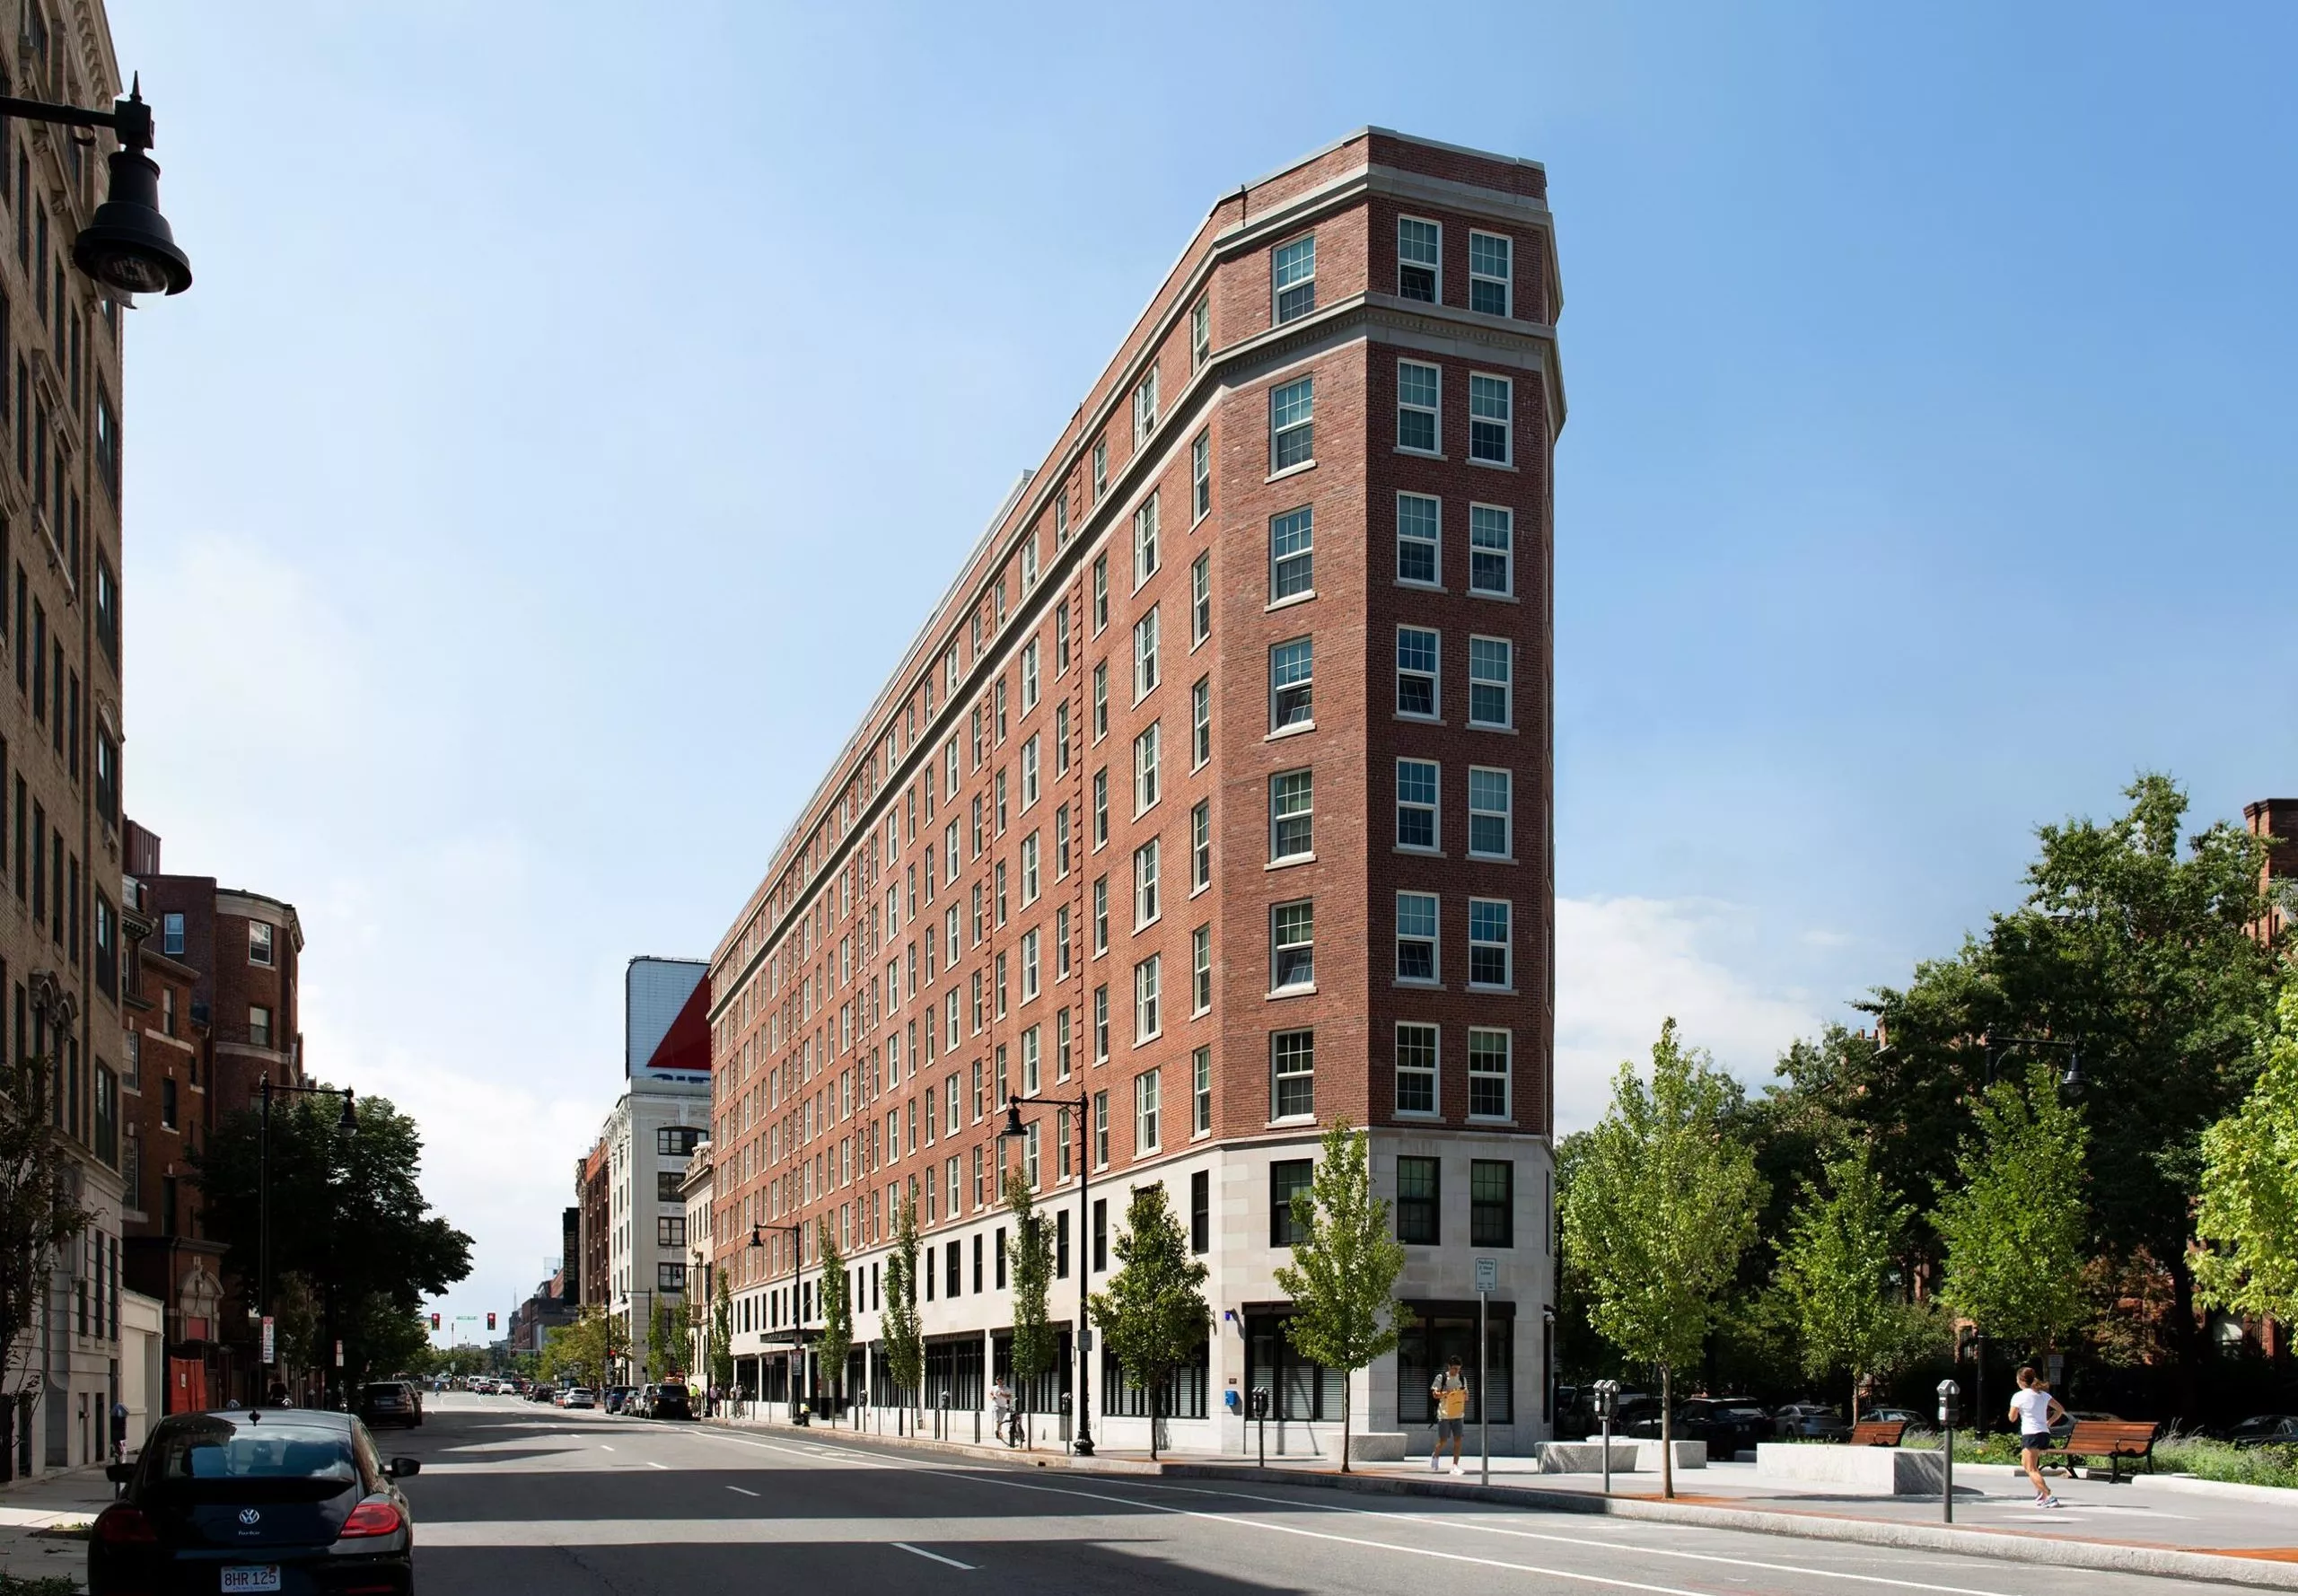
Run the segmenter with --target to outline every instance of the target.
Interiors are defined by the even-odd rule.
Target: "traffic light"
[[[433,1331],[437,1332],[442,1328],[442,1315],[437,1312],[432,1312],[430,1316],[430,1327]]]
[[[491,1311],[487,1313],[487,1329],[491,1332],[496,1329],[496,1315],[495,1311]]]

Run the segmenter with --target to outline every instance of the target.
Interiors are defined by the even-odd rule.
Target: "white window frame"
[[[1192,770],[1202,769],[1209,760],[1212,749],[1210,683],[1208,676],[1199,679],[1191,688]]]
[[[1190,869],[1192,894],[1210,887],[1212,875],[1212,843],[1210,820],[1210,798],[1199,801],[1191,810]]]
[[[1267,657],[1268,724],[1271,734],[1307,730],[1314,728],[1314,654],[1312,636],[1304,635],[1280,641],[1270,645]],[[1293,650],[1297,645],[1306,646],[1308,667],[1305,675],[1280,683],[1278,680],[1278,657],[1280,651]],[[1290,719],[1284,718],[1282,706],[1289,695],[1299,693],[1305,713]]]
[[[1476,308],[1476,288],[1478,284],[1499,284],[1503,307],[1497,311],[1485,311],[1478,313],[1513,316],[1513,283],[1515,240],[1509,235],[1472,229],[1469,235],[1469,303],[1471,310]],[[1504,259],[1504,271],[1497,275],[1478,268],[1477,246],[1479,241],[1500,245]]]
[[[1136,1030],[1135,1046],[1140,1047],[1156,1039],[1162,1035],[1161,955],[1153,954],[1135,966]]]
[[[1039,735],[1033,732],[1022,746],[1020,761],[1022,801],[1021,808],[1024,813],[1034,805],[1039,796],[1040,785]]]
[[[1513,773],[1505,767],[1470,766],[1468,776],[1469,822],[1467,840],[1469,856],[1476,858],[1513,860]],[[1501,846],[1496,850],[1478,846],[1478,825],[1479,819],[1489,821],[1496,817],[1501,833]],[[1485,778],[1487,785],[1496,777],[1500,789],[1501,807],[1493,809],[1488,801],[1480,808],[1478,789],[1479,777]]]
[[[1512,639],[1472,634],[1469,644],[1468,725],[1481,729],[1513,730],[1513,647]],[[1477,654],[1479,644],[1498,645],[1507,664],[1507,674],[1497,680],[1504,697],[1504,716],[1498,720],[1479,716],[1477,710],[1477,691],[1479,684],[1488,688],[1495,685],[1493,678],[1478,678]]]
[[[1136,452],[1153,433],[1159,417],[1158,373],[1153,364],[1133,392],[1133,443]]]
[[[1153,605],[1136,622],[1133,629],[1134,656],[1134,701],[1136,705],[1161,683],[1159,653],[1161,627],[1160,606]]]
[[[1314,231],[1287,239],[1272,247],[1270,254],[1271,285],[1271,326],[1280,326],[1314,312],[1316,306],[1316,257]],[[1303,287],[1306,291],[1305,303],[1297,298]],[[1296,301],[1288,310],[1287,297]]]
[[[1092,496],[1096,504],[1105,495],[1108,482],[1108,447],[1105,434],[1097,438],[1092,451],[1091,462],[1091,482]]]
[[[1505,1122],[1513,1118],[1513,1031],[1506,1027],[1469,1027],[1466,1047],[1468,1118],[1472,1122],[1490,1123]],[[1496,1079],[1501,1101],[1498,1110],[1477,1109],[1477,1089],[1480,1079],[1488,1084]],[[1499,1041],[1501,1069],[1478,1068],[1478,1044],[1489,1045],[1495,1038]]]
[[[1021,586],[1024,594],[1032,590],[1038,580],[1039,568],[1037,529],[1033,524],[1022,541],[1020,551]]]
[[[1315,1117],[1315,1043],[1313,1029],[1302,1027],[1271,1032],[1268,1058],[1270,1096],[1268,1100],[1271,1122],[1312,1122]],[[1279,1070],[1279,1047],[1286,1039],[1306,1038],[1307,1069]],[[1281,1109],[1282,1080],[1304,1077],[1308,1083],[1309,1104],[1305,1109],[1296,1109],[1287,1111]]]
[[[1399,298],[1420,303],[1443,303],[1443,224],[1431,218],[1399,214],[1396,233],[1397,275],[1396,293]],[[1408,259],[1406,240],[1408,225],[1431,229],[1434,234],[1434,259],[1431,260]],[[1404,274],[1408,269],[1426,270],[1430,275],[1431,294],[1425,302],[1407,291]]]
[[[1313,771],[1307,767],[1274,773],[1269,777],[1267,803],[1269,862],[1274,864],[1314,858],[1314,788]],[[1307,779],[1300,790],[1309,801],[1297,810],[1280,812],[1278,807],[1282,785],[1297,776]],[[1293,852],[1279,852],[1284,821],[1298,820],[1303,823],[1308,846]]]
[[[1399,452],[1439,459],[1443,458],[1442,408],[1443,372],[1441,366],[1432,362],[1399,358],[1397,369],[1397,425],[1392,445]],[[1425,404],[1408,399],[1408,382],[1424,372],[1434,380],[1434,394]],[[1405,425],[1408,417],[1426,418],[1431,442],[1425,445],[1405,442]]]
[[[1191,444],[1192,525],[1201,522],[1209,513],[1212,504],[1209,428],[1197,433]]]
[[[1039,895],[1041,855],[1039,831],[1032,830],[1022,842],[1020,858],[1022,908],[1026,908],[1034,903]]]
[[[1437,893],[1403,888],[1395,894],[1393,916],[1393,942],[1392,978],[1400,985],[1421,987],[1440,986],[1442,978],[1441,946],[1442,897]],[[1424,976],[1404,974],[1404,954],[1408,945],[1417,945],[1425,943],[1427,948],[1429,974]],[[1405,924],[1407,899],[1414,899],[1416,907],[1425,904],[1428,916],[1427,935],[1408,934]]]
[[[1160,495],[1153,491],[1134,513],[1134,588],[1136,592],[1161,566],[1159,544]]]
[[[1513,987],[1513,901],[1505,899],[1471,898],[1469,901],[1469,947],[1468,986],[1475,990],[1512,990]],[[1504,979],[1497,983],[1475,978],[1477,951],[1480,948],[1488,949],[1496,945],[1501,948],[1504,965]],[[1490,939],[1478,937],[1476,925],[1478,909],[1495,907],[1500,908],[1505,925],[1507,940],[1495,944]]]
[[[1211,1047],[1199,1046],[1192,1054],[1192,1136],[1197,1137],[1209,1136],[1212,1127]]]
[[[1191,651],[1208,640],[1210,635],[1212,595],[1210,582],[1210,550],[1197,556],[1191,567]]]
[[[1026,715],[1035,708],[1039,697],[1039,653],[1038,641],[1033,637],[1024,644],[1021,655],[1021,713]]]
[[[1210,1012],[1212,999],[1211,927],[1208,924],[1196,928],[1192,933],[1192,1018]]]
[[[1092,569],[1092,634],[1097,636],[1107,627],[1109,616],[1108,554],[1104,552],[1095,557]]]
[[[1471,372],[1469,378],[1469,406],[1470,436],[1469,458],[1471,464],[1513,468],[1514,461],[1513,445],[1513,379],[1502,373]],[[1479,412],[1479,384],[1495,384],[1505,410],[1496,418]],[[1497,457],[1480,452],[1477,432],[1478,426],[1496,426],[1500,429],[1500,452]]]
[[[1136,1077],[1136,1156],[1157,1153],[1161,1148],[1161,1068],[1151,1068]]]
[[[1269,603],[1273,605],[1314,598],[1316,591],[1314,578],[1315,530],[1312,506],[1302,505],[1271,516],[1268,521]],[[1279,526],[1296,522],[1305,534],[1302,542],[1287,552],[1279,552]],[[1284,584],[1295,573],[1300,576],[1300,584],[1286,591]]]
[[[1513,511],[1508,506],[1473,502],[1469,507],[1469,547],[1467,591],[1474,596],[1509,598],[1514,597]],[[1497,555],[1503,580],[1497,587],[1478,581],[1478,564],[1479,554],[1488,560]],[[1479,542],[1479,521],[1490,522],[1496,519],[1504,537],[1497,549]]]
[[[1396,495],[1396,564],[1393,570],[1394,580],[1400,585],[1434,591],[1443,591],[1442,520],[1442,499],[1434,495],[1401,491]],[[1408,576],[1403,574],[1404,551],[1408,544],[1428,550],[1431,574],[1427,578]],[[1406,536],[1408,502],[1416,505],[1425,504],[1433,509],[1427,537]]]
[[[1314,373],[1287,382],[1273,385],[1269,390],[1269,473],[1272,477],[1279,473],[1305,469],[1315,464],[1313,431],[1314,418]],[[1304,392],[1306,405],[1292,420],[1280,420],[1286,396]],[[1307,445],[1297,459],[1283,460],[1288,441],[1295,433],[1307,432]]]
[[[1158,921],[1162,913],[1161,889],[1161,838],[1153,837],[1136,849],[1134,855],[1134,929],[1137,932]]]
[[[1393,713],[1400,718],[1430,723],[1442,721],[1442,634],[1435,628],[1413,625],[1399,625],[1396,629]],[[1404,659],[1407,634],[1434,639],[1433,663],[1428,669],[1407,666]],[[1406,708],[1405,687],[1408,680],[1424,680],[1428,684],[1429,708],[1425,711]]]
[[[1192,308],[1190,320],[1191,371],[1201,368],[1209,358],[1211,346],[1210,337],[1210,298],[1208,294],[1200,297]]]
[[[1095,662],[1092,680],[1092,741],[1097,744],[1106,737],[1108,731],[1108,662],[1103,660]]]
[[[1442,821],[1442,762],[1416,757],[1399,757],[1394,769],[1396,822],[1392,829],[1392,845],[1401,852],[1432,855],[1441,853],[1443,846]],[[1431,774],[1429,795],[1425,802],[1406,797],[1406,767],[1425,767]],[[1431,839],[1425,844],[1404,841],[1403,818],[1408,812],[1427,815]]]
[[[1395,1023],[1392,1037],[1393,1086],[1395,1111],[1400,1118],[1442,1118],[1442,1048],[1441,1026],[1430,1022],[1399,1021]],[[1405,1065],[1406,1032],[1425,1032],[1430,1056],[1427,1066]],[[1405,1108],[1405,1084],[1408,1074],[1426,1086],[1428,1100],[1427,1107]]]
[[[1268,918],[1269,952],[1269,995],[1315,991],[1315,943],[1313,899],[1302,898],[1271,905]],[[1287,952],[1306,949],[1305,970],[1289,978],[1281,978]],[[1294,911],[1305,911],[1307,935],[1298,935],[1299,924],[1297,915],[1291,933],[1285,929],[1286,917]]]
[[[1145,813],[1162,800],[1160,776],[1161,747],[1161,722],[1153,721],[1134,740],[1135,818]]]

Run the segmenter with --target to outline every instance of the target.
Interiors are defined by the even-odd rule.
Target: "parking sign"
[[[1478,1258],[1475,1260],[1476,1276],[1476,1290],[1480,1293],[1487,1293],[1497,1290],[1498,1285],[1498,1265],[1496,1258]]]

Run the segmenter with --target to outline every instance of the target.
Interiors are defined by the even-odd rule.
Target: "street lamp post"
[[[187,257],[173,241],[171,229],[158,207],[158,168],[146,153],[154,140],[151,109],[140,97],[140,76],[128,95],[107,111],[0,95],[0,114],[75,127],[111,128],[122,145],[109,157],[110,184],[107,198],[78,235],[71,251],[75,267],[96,281],[120,293],[175,294],[190,286],[191,272]]]
[[[1090,1457],[1095,1454],[1090,1418],[1090,1357],[1092,1340],[1088,1316],[1092,1260],[1088,1239],[1090,1222],[1090,1165],[1086,1120],[1090,1107],[1089,1098],[1082,1093],[1074,1099],[1056,1097],[1036,1100],[1049,1106],[1074,1108],[1078,1118],[1080,1194],[1079,1225],[1079,1297],[1075,1353],[1078,1418],[1074,1450],[1078,1456]],[[1009,1094],[1007,1122],[1001,1136],[1019,1141],[1026,1133],[1021,1116],[1022,1097]]]
[[[349,1133],[357,1129],[354,1089],[298,1085],[273,1084],[267,1071],[259,1079],[260,1109],[259,1154],[259,1278],[258,1296],[259,1319],[268,1321],[272,1314],[268,1291],[268,1140],[274,1096],[285,1095],[341,1096],[344,1107],[337,1128]],[[263,1359],[263,1366],[268,1370],[276,1359]]]
[[[792,1237],[793,1258],[792,1332],[797,1360],[789,1381],[789,1399],[793,1424],[797,1423],[797,1393],[799,1379],[803,1371],[804,1345],[803,1315],[801,1311],[803,1277],[803,1223],[780,1224],[754,1223],[749,1245],[753,1249],[763,1249],[762,1231],[770,1229]]]
[[[2080,1097],[2086,1083],[2082,1070],[2079,1042],[2073,1040],[2039,1037],[2013,1037],[1995,1040],[1983,1035],[1979,1039],[1985,1050],[1987,1084],[1990,1087],[1995,1083],[2001,1058],[2022,1047],[2061,1048],[2068,1053],[2068,1065],[2057,1080],[2058,1089],[2070,1097]]]

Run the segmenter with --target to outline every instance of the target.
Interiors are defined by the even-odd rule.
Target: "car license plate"
[[[281,1590],[281,1573],[278,1565],[227,1565],[222,1569],[221,1590],[224,1592],[276,1592]]]

